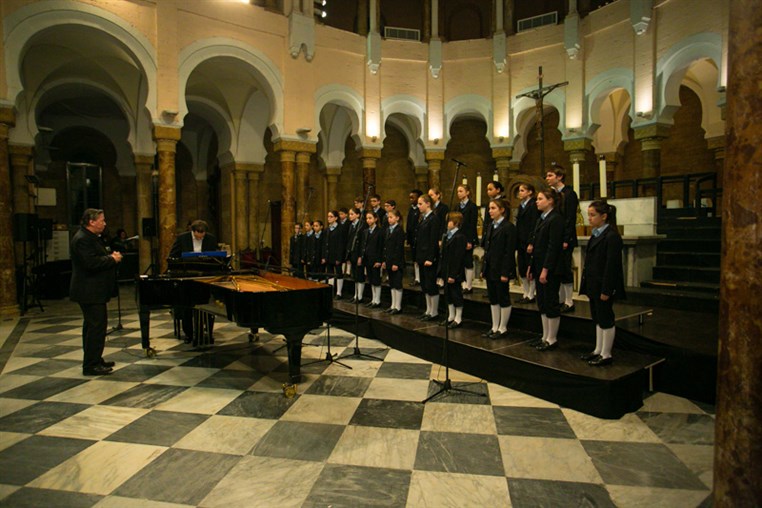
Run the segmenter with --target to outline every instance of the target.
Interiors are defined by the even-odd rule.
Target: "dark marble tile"
[[[113,441],[144,444],[160,446],[171,446],[206,420],[210,416],[196,414],[154,410],[150,412],[109,436],[106,440]]]
[[[142,382],[154,377],[171,368],[172,366],[143,364],[133,364],[114,371],[111,375],[103,377],[103,379],[114,381],[119,381]]]
[[[279,421],[269,430],[252,451],[251,455],[303,460],[324,461],[329,457],[346,427],[342,425],[320,424],[316,423]]]
[[[536,507],[615,507],[608,492],[602,485],[583,483],[528,479],[520,479],[508,478],[509,492],[512,506],[517,508]]]
[[[352,344],[346,348],[346,350],[337,358],[340,360],[347,358],[348,359],[370,361],[383,361],[389,352],[389,349],[385,348],[359,348],[359,354],[355,351],[354,344],[354,339]]]
[[[193,367],[212,368],[223,369],[239,359],[240,355],[226,354],[216,354],[213,353],[209,354],[202,354],[190,359],[181,365],[184,367]]]
[[[665,445],[652,443],[638,443],[595,441],[582,441],[583,446],[599,472],[604,482],[608,484],[683,489],[703,490],[707,488]]]
[[[105,356],[104,359],[116,362],[117,365],[122,364],[131,364],[141,360],[145,359],[146,357],[142,350],[130,349],[122,349],[122,350]],[[128,345],[123,347],[129,347]]]
[[[86,379],[47,377],[23,385],[3,393],[3,397],[33,400],[42,400],[87,382]]]
[[[389,469],[327,464],[324,468],[302,507],[306,508],[330,506],[334,508],[379,507],[405,507],[410,483],[411,472]]]
[[[95,441],[76,439],[41,436],[32,436],[1,451],[0,452],[0,470],[2,478],[1,482],[6,484],[23,485],[31,481],[92,445]],[[42,504],[36,506],[64,506],[59,504]]]
[[[336,336],[332,334],[330,341],[331,347],[340,349],[346,347],[354,342],[354,338],[345,336]],[[328,342],[328,338],[325,336],[322,336],[308,339],[306,336],[303,343],[307,344],[322,346],[327,346]]]
[[[421,427],[424,409],[424,405],[417,402],[390,400],[368,399],[363,399],[354,414],[350,422],[351,425],[367,426],[404,429],[410,429],[419,430]]]
[[[431,397],[430,402],[445,403],[489,405],[490,401],[487,383],[477,382],[451,382],[451,389],[443,391],[444,378],[439,381],[431,381],[428,388],[427,397]]]
[[[64,332],[77,332],[81,333],[82,327],[81,325],[52,325],[54,326],[49,326],[32,330],[26,333],[45,334],[49,335]],[[71,321],[72,317],[60,320],[62,322],[67,321]]]
[[[235,465],[241,457],[214,453],[175,449],[170,449],[164,453],[119,487],[113,494],[120,496],[192,505],[198,505],[217,484]]]
[[[435,432],[424,431],[420,434],[415,463],[415,470],[421,470],[499,476],[504,476],[504,471],[497,436],[472,434]]]
[[[73,317],[72,316],[56,317],[50,317],[42,319],[36,319],[32,320],[32,323],[37,324],[49,324],[51,325],[63,323],[67,323],[80,316],[78,315]]]
[[[354,397],[363,397],[373,378],[342,376],[332,376],[326,375],[321,377],[312,384],[305,393],[308,394],[337,396]]]
[[[555,438],[566,438],[573,439],[577,437],[560,409],[550,408],[497,407],[493,407],[493,412],[495,419],[498,435],[510,435]]]
[[[679,413],[637,412],[638,417],[666,443],[708,445],[714,444],[714,437],[715,421],[713,417],[708,415]]]
[[[326,361],[314,361],[310,359],[303,359],[300,369],[301,374],[311,374],[320,375],[330,366],[330,362]],[[285,374],[288,373],[289,369],[288,363],[284,361],[271,371],[274,373],[281,373]]]
[[[133,387],[124,392],[109,399],[101,403],[103,405],[108,405],[150,409],[174,397],[187,389],[187,387],[151,384],[142,384]]]
[[[141,339],[138,337],[110,336],[107,338],[106,347],[113,347],[130,348],[134,346],[138,345],[142,343]],[[142,358],[146,358],[142,350],[138,350],[133,352],[133,353],[138,355]],[[139,329],[136,325],[135,330],[127,330],[130,331],[136,331]]]
[[[41,402],[12,413],[0,419],[0,431],[27,433],[36,433],[48,427],[84,410],[91,406],[88,405],[58,402]]]
[[[222,415],[274,419],[278,419],[299,399],[298,395],[290,399],[286,398],[280,393],[252,392],[246,392],[242,394],[216,414]]]
[[[76,337],[81,337],[81,334],[76,335],[59,333],[61,334],[46,335],[38,337],[30,333],[25,336],[24,343],[29,344],[45,344],[54,345],[58,344],[62,342],[68,341]]]
[[[44,358],[52,358],[69,353],[76,350],[81,350],[81,347],[75,346],[53,345],[40,350],[23,355],[27,357]]]
[[[429,379],[431,371],[431,364],[408,363],[384,362],[378,371],[377,377],[382,378],[418,379]]]
[[[67,369],[78,366],[81,366],[82,361],[71,360],[49,359],[13,371],[13,374],[23,375],[46,376],[53,375]]]
[[[260,373],[248,371],[222,370],[205,379],[196,385],[197,387],[220,388],[228,389],[245,390],[253,385],[253,384],[264,376]]]
[[[57,490],[26,488],[21,488],[9,496],[4,499],[0,500],[0,507],[27,508],[54,507],[79,508],[87,508],[95,505],[104,497],[99,495]]]

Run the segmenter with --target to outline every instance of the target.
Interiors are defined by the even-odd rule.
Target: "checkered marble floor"
[[[245,330],[218,320],[215,347],[197,352],[173,337],[173,324],[167,312],[152,313],[152,344],[160,351],[156,359],[145,358],[140,347],[137,314],[132,310],[122,316],[124,329],[109,336],[104,357],[117,363],[113,375],[90,379],[81,375],[81,318],[75,306],[61,304],[5,325],[4,367],[0,376],[0,506],[70,507],[167,507],[406,506],[411,507],[486,506],[696,506],[710,503],[714,423],[713,408],[661,393],[651,394],[641,410],[616,421],[599,419],[452,371],[454,385],[477,393],[446,395],[424,405],[419,402],[438,388],[431,379],[443,379],[445,369],[360,337],[360,349],[379,359],[352,357],[340,360],[345,364],[321,362],[303,366],[304,379],[295,398],[285,398],[281,389],[287,374],[283,337],[261,333],[259,342],[249,343]],[[327,329],[306,336],[302,364],[326,358]],[[354,352],[354,336],[331,328],[331,351],[340,355]]]

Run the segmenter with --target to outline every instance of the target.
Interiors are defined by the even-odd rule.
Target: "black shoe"
[[[481,337],[486,338],[491,338],[491,336],[493,333],[492,329],[488,329],[488,330],[481,334]]]
[[[415,287],[420,286],[420,282],[418,281],[414,281],[410,283],[409,282],[409,287]]]
[[[426,313],[425,313],[418,316],[417,319],[422,320],[427,317],[431,317]]]
[[[567,313],[572,312],[575,310],[575,306],[573,303],[571,306],[564,304],[561,307],[560,312],[563,313]]]
[[[533,304],[531,303],[536,303],[536,298],[533,298],[529,299],[527,303]]]
[[[613,357],[604,358],[599,355],[595,358],[588,361],[589,365],[598,367],[612,364],[613,361]]]
[[[111,368],[115,366],[115,362],[111,361],[109,361],[101,360],[101,365],[105,367]]]
[[[393,310],[393,308],[392,307],[382,310],[383,313],[390,314]]]
[[[397,315],[402,313],[402,311],[398,309],[391,309],[389,312],[390,315]]]
[[[535,348],[539,351],[550,351],[558,348],[558,341],[555,342],[551,344],[546,341],[541,344],[541,345]]]
[[[463,292],[464,296],[466,294],[471,294],[473,293],[473,289],[464,289]]]
[[[526,304],[530,303],[530,299],[525,297],[523,297],[516,302],[519,304]]]
[[[444,319],[438,323],[440,326],[444,326],[447,327],[452,321],[448,319]]]
[[[365,307],[370,308],[372,308],[374,305],[372,301],[370,302],[366,304],[365,303]]]
[[[592,352],[590,353],[580,355],[580,359],[587,362],[592,360],[600,356],[599,354]]]
[[[432,316],[427,314],[420,318],[421,321],[427,322],[436,319],[436,316]]]
[[[462,327],[462,322],[458,322],[452,321],[447,325],[447,328],[452,329],[457,329],[461,327]]]
[[[529,341],[529,346],[532,347],[536,348],[541,345],[542,345],[543,341],[542,339],[537,339],[530,342]]]
[[[334,296],[334,300],[342,300],[342,295],[338,294]]]
[[[102,365],[98,365],[98,366],[90,368],[83,368],[83,375],[88,376],[92,376],[105,375],[109,374],[114,370],[110,367],[107,367]]]

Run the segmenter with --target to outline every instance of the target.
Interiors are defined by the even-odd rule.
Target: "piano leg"
[[[291,383],[297,383],[301,381],[301,375],[300,371],[301,363],[301,355],[302,343],[305,333],[300,333],[284,333],[287,343],[289,379]]]

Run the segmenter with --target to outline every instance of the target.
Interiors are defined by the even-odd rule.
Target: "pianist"
[[[217,241],[213,234],[208,232],[208,224],[202,220],[196,220],[191,223],[190,231],[185,232],[178,235],[170,251],[169,258],[180,258],[184,252],[208,252],[217,250]],[[193,331],[192,310],[187,307],[174,307],[174,315],[182,320],[182,327],[186,343],[191,343],[193,336]]]

